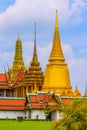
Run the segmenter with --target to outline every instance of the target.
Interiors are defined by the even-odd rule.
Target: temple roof
[[[44,77],[43,72],[40,66],[40,63],[38,61],[37,51],[36,46],[36,24],[35,22],[34,35],[34,46],[32,60],[29,67],[26,71],[22,81],[20,82],[19,86],[24,87],[25,87],[25,86],[29,88],[28,91],[28,92],[33,93],[34,93],[34,90],[36,93],[37,90],[41,90],[43,83]],[[26,92],[24,95],[25,98],[26,94]]]
[[[77,100],[81,100],[87,102],[87,97],[61,97],[62,104],[64,105],[68,105],[72,103],[73,101]]]
[[[28,94],[27,95],[25,103],[26,108],[29,109],[40,109],[53,108],[57,108],[59,104],[60,106],[61,102],[61,101],[59,96],[57,95],[51,94],[53,93],[45,92],[40,92],[42,91],[39,92],[35,94],[30,93]]]
[[[4,73],[0,73],[0,82],[7,82],[6,74]]]
[[[16,110],[24,110],[24,106],[25,98],[11,98],[13,97],[9,98],[5,97],[6,98],[2,97],[4,98],[0,97],[0,110],[13,110],[11,111]]]
[[[61,47],[61,43],[59,34],[58,25],[58,13],[56,10],[56,15],[55,28],[54,36],[53,45],[51,53],[49,60],[50,61],[64,61],[65,60],[64,57],[63,52]]]
[[[7,79],[7,75],[4,73],[0,73],[0,89],[8,89],[9,87],[8,80]]]

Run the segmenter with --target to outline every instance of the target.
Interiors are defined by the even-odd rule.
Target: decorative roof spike
[[[76,86],[76,90],[75,88],[74,95],[77,96],[81,96],[81,92],[80,94],[77,84]]]
[[[38,63],[38,60],[36,47],[36,23],[35,21],[35,25],[34,34],[34,48],[32,61],[34,63]]]
[[[60,61],[65,61],[63,53],[61,46],[60,35],[59,36],[58,25],[58,12],[56,9],[56,14],[55,27],[54,36],[52,49],[49,60],[50,62],[53,61],[51,62]]]
[[[55,27],[55,31],[57,29],[58,31],[58,10],[56,10],[56,16]]]

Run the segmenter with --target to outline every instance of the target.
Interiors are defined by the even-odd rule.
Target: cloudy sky
[[[4,72],[4,64],[7,70],[7,63],[11,68],[13,62],[15,45],[18,35],[18,33],[20,33],[20,37],[22,41],[23,49],[23,56],[26,68],[27,67],[28,67],[31,60],[32,55],[33,51],[34,31],[34,23],[36,20],[37,26],[37,48],[38,58],[40,63],[43,70],[45,70],[46,65],[48,62],[48,60],[50,53],[53,40],[54,31],[55,17],[56,10],[58,10],[59,28],[61,42],[64,54],[67,63],[68,63],[70,75],[71,83],[74,91],[77,83],[79,89],[82,94],[84,94],[85,89],[87,86],[87,28],[87,0],[46,0],[40,1],[42,0],[0,0],[0,72]]]

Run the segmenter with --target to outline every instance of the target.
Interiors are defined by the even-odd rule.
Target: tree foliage
[[[70,130],[87,130],[87,105],[85,101],[81,100],[76,100],[74,101],[73,102],[73,103],[66,106],[65,105],[62,112],[63,114],[62,119],[55,121],[54,122],[52,128],[52,130],[58,130],[56,129],[60,126],[64,126],[67,127],[63,129]]]

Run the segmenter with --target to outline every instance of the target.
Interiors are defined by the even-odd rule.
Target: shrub
[[[18,116],[17,119],[19,122],[23,121],[23,117],[22,116]]]
[[[54,130],[68,130],[66,126],[59,126]]]

